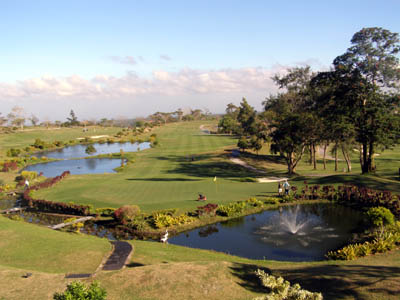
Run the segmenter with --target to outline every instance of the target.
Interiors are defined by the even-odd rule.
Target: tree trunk
[[[350,156],[348,152],[345,148],[343,144],[342,147],[342,152],[346,162],[347,166],[347,172],[351,172],[351,163]]]
[[[339,144],[335,143],[335,149],[334,147],[335,153],[335,170],[337,173],[338,169],[338,145]]]
[[[311,167],[313,160],[313,154],[312,147],[312,143],[310,143],[309,148],[309,153],[310,157],[309,164]]]
[[[374,156],[374,146],[373,142],[370,142],[369,145],[368,162],[368,172],[373,172],[375,171]]]
[[[368,146],[366,142],[365,141],[362,145],[362,172],[363,174],[368,173],[368,168],[369,170],[367,155],[368,150]]]
[[[317,170],[317,166],[316,155],[316,147],[314,142],[312,143],[313,161],[313,167],[314,165],[313,169],[316,170]]]
[[[326,152],[328,145],[328,143],[325,143],[324,145],[323,156],[323,160],[324,170],[326,170]]]

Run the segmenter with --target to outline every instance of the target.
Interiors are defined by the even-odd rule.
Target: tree
[[[39,120],[38,116],[37,118],[33,113],[29,119],[34,127],[35,126],[38,124]]]
[[[18,106],[14,106],[11,111],[7,116],[13,126],[20,126],[21,130],[23,130],[24,125],[26,117],[25,116],[25,112],[23,108]]]
[[[288,113],[278,119],[270,126],[274,129],[271,134],[272,141],[271,148],[271,152],[278,153],[285,159],[288,169],[288,174],[291,175],[295,172],[296,167],[303,155],[306,147],[309,141],[309,135],[310,129],[313,125],[312,120],[312,116],[309,114]]]
[[[1,116],[1,112],[0,115],[0,126],[2,126],[8,122],[6,121],[8,121],[6,117]]]
[[[70,113],[70,117],[67,118],[68,122],[68,125],[71,126],[78,126],[80,123],[73,110],[71,109]]]
[[[346,82],[352,81],[343,92],[343,97],[347,99],[348,109],[353,116],[356,133],[356,140],[362,145],[361,160],[362,173],[367,173],[375,170],[374,159],[376,148],[380,146],[384,148],[390,147],[397,143],[399,135],[398,121],[399,117],[397,113],[399,99],[395,96],[400,78],[399,60],[397,56],[400,50],[399,35],[378,27],[364,28],[360,31],[355,33],[351,41],[352,45],[345,53],[334,60],[335,72]]]

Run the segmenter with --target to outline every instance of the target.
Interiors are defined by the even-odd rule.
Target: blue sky
[[[4,1],[0,2],[1,45],[0,50],[0,111],[4,116],[15,104],[24,107],[28,114],[33,113],[40,118],[65,119],[71,107],[83,118],[144,116],[156,111],[171,111],[180,107],[207,108],[214,112],[222,112],[229,102],[239,103],[242,97],[246,96],[251,104],[260,110],[261,103],[268,94],[277,92],[269,77],[276,73],[283,72],[285,68],[308,63],[316,70],[328,68],[333,59],[349,48],[352,35],[363,27],[382,27],[393,32],[400,32],[400,1],[293,1],[77,1]]]

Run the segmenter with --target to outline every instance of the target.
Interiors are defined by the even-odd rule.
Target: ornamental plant
[[[107,293],[105,289],[101,287],[99,283],[95,281],[87,287],[84,283],[78,281],[74,281],[67,285],[66,290],[62,293],[55,293],[53,296],[53,300],[106,300]]]
[[[384,228],[386,225],[390,225],[394,224],[394,216],[389,209],[379,206],[381,207],[373,207],[369,209],[366,213],[371,223],[375,226],[380,227],[381,231],[380,236],[382,236],[384,232]]]
[[[127,224],[133,220],[134,218],[140,214],[140,208],[136,205],[126,205],[121,207],[114,211],[113,216],[116,220],[122,224]]]
[[[268,294],[264,296],[258,297],[254,300],[322,300],[323,298],[322,293],[315,293],[302,289],[299,284],[290,285],[290,282],[281,277],[277,277],[268,274],[259,269],[255,272],[261,281],[262,285],[270,290]]]

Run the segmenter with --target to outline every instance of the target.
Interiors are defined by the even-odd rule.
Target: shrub
[[[255,272],[261,281],[262,285],[271,291],[265,296],[255,298],[258,300],[285,300],[283,299],[292,300],[322,300],[323,298],[322,293],[315,293],[302,289],[299,284],[295,284],[291,286],[290,282],[281,277],[276,277],[272,275],[267,274],[262,270],[258,270]]]
[[[9,157],[18,157],[21,152],[21,150],[20,149],[16,149],[12,148],[8,150],[6,154]]]
[[[99,283],[95,281],[87,287],[84,283],[78,281],[74,281],[67,285],[66,290],[62,293],[56,293],[52,296],[54,300],[106,300],[107,293],[105,289],[101,287]]]
[[[252,198],[249,198],[246,202],[248,205],[256,207],[261,207],[263,206],[263,202],[259,200],[258,200],[254,197],[250,197]]]
[[[180,225],[190,223],[194,220],[193,218],[187,215],[183,214],[179,216],[174,217],[170,215],[166,214],[158,213],[160,214],[156,214],[153,218],[155,227],[157,228],[161,228],[168,227],[175,225]]]
[[[123,206],[114,211],[113,216],[115,219],[123,224],[126,224],[130,222],[137,216],[140,214],[140,208],[136,205],[127,205]]]
[[[218,206],[217,204],[208,203],[207,205],[203,206],[201,206],[197,207],[196,213],[198,216],[207,215],[215,215],[217,210]]]
[[[32,180],[36,178],[37,178],[38,174],[36,171],[22,171],[21,173],[21,177],[25,179]]]
[[[96,152],[97,152],[97,151],[93,145],[88,145],[85,150],[86,153],[88,154],[92,154]]]
[[[114,208],[97,208],[95,211],[96,214],[99,215],[107,217],[112,216],[116,209]]]
[[[45,149],[46,147],[46,143],[40,139],[35,139],[35,141],[33,145],[31,145],[35,148],[40,149]]]
[[[16,161],[8,161],[3,163],[2,172],[7,172],[12,171],[18,169],[18,166]]]
[[[236,215],[242,213],[245,208],[246,204],[245,202],[238,202],[234,203],[231,203],[227,205],[220,205],[217,210],[217,213],[222,216],[228,216],[228,217]]]
[[[265,199],[264,202],[266,204],[278,204],[280,202],[281,198],[273,197],[269,197]]]

